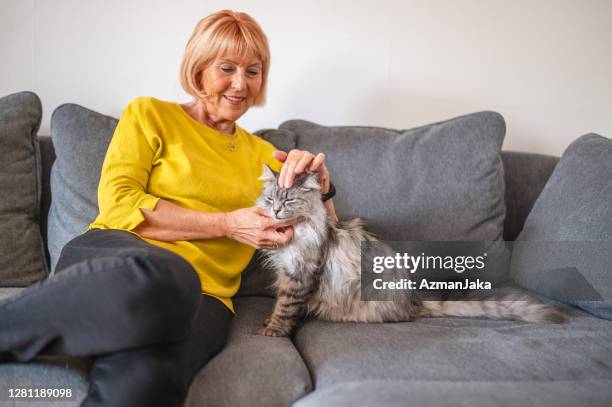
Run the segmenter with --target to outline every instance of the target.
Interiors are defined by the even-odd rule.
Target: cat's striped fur
[[[264,165],[264,173],[260,179],[265,181],[264,189],[256,204],[278,219],[289,219],[302,216],[304,221],[294,226],[294,237],[288,245],[275,250],[265,250],[267,265],[276,271],[276,285],[277,299],[272,313],[258,333],[269,336],[288,336],[303,316],[308,315],[324,320],[339,321],[376,322],[409,321],[419,317],[451,316],[480,317],[499,319],[518,319],[533,322],[563,322],[564,315],[554,307],[544,304],[526,293],[513,291],[486,301],[421,301],[414,298],[411,290],[388,290],[386,301],[361,301],[361,241],[377,241],[376,237],[367,231],[360,219],[343,222],[337,222],[329,218],[320,197],[320,187],[314,174],[307,174],[297,177],[292,188],[279,188],[277,184],[277,174]],[[389,254],[393,254],[392,248],[388,248]]]

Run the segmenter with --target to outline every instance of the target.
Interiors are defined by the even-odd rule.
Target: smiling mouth
[[[239,105],[247,98],[243,97],[237,97],[225,95],[222,96],[231,104],[235,105]]]

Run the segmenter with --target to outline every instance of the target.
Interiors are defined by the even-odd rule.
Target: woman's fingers
[[[266,224],[265,229],[269,229],[273,231],[293,226],[294,225],[303,221],[304,219],[301,217],[296,217],[298,218],[294,218],[280,221],[270,218],[266,222]]]
[[[284,161],[284,163],[282,167],[281,168],[278,179],[278,186],[280,187],[284,187],[284,183],[285,175],[287,171],[287,161],[289,158],[289,153]]]
[[[301,222],[305,220],[302,216],[298,217],[282,221],[277,221],[279,222],[275,223],[275,228],[277,229],[295,225],[296,224]]]
[[[267,218],[271,217],[270,216],[266,210],[260,207],[255,207],[257,206],[253,207],[256,214],[257,213],[259,215],[264,216]]]
[[[295,175],[300,174],[309,166],[314,159],[315,157],[314,155],[308,152],[305,152],[301,159],[299,161],[295,168],[294,173]]]
[[[324,162],[326,157],[324,153],[319,153],[315,157],[310,164],[309,170],[312,171],[317,171],[323,163]]]
[[[297,150],[297,149],[289,152],[285,158],[283,167],[281,168],[281,172],[279,176],[278,183],[280,187],[289,188],[293,185],[294,180],[296,176],[302,173],[306,170],[316,171],[320,171],[321,166],[325,160],[325,154],[321,153],[315,155],[307,151]],[[281,154],[276,154],[280,157],[281,157]]]
[[[271,248],[279,248],[287,244],[291,241],[294,232],[293,227],[289,226],[290,227],[280,228],[275,230],[271,232],[267,239],[265,239],[267,245]]]
[[[265,209],[257,207],[249,207],[230,212],[231,222],[232,222],[230,238],[249,245],[258,249],[263,248],[278,248],[287,244],[291,239],[293,235],[293,225],[304,220],[300,217],[279,221],[270,216]]]
[[[300,150],[291,150],[281,170],[279,177],[279,186],[286,188],[290,188],[293,182],[294,171],[298,161],[302,156],[304,152]]]
[[[261,236],[266,245],[272,245],[274,249],[281,247],[287,244],[292,239],[294,232],[293,226],[298,223],[303,221],[304,217],[297,217],[289,220],[277,221],[270,219],[272,221],[267,230],[264,230]]]
[[[275,150],[273,153],[273,157],[279,161],[281,162],[285,162],[286,158],[287,160],[288,153],[284,151],[280,150]]]
[[[289,243],[293,237],[294,231],[293,227],[285,227],[287,228],[283,228],[276,232],[279,234],[279,240],[278,242],[283,246]]]
[[[318,180],[320,184],[323,188],[327,188],[328,186],[327,184],[329,180],[329,172],[326,167],[325,164],[321,164],[321,166],[319,166],[315,172],[317,173]]]
[[[325,153],[318,153],[316,156],[307,151],[295,149],[288,153],[281,150],[277,150],[273,152],[273,157],[284,163],[281,169],[278,179],[278,185],[282,188],[288,188],[292,187],[296,176],[307,170],[318,173],[319,182],[323,184],[327,182],[329,175],[328,171],[324,163],[326,158]]]

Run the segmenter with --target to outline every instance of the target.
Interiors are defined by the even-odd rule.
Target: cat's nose
[[[281,208],[274,208],[273,211],[275,215],[279,215],[278,214],[281,210]]]

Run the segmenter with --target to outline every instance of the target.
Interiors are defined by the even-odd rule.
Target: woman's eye
[[[256,76],[260,73],[259,72],[258,70],[250,70],[248,71],[247,71],[250,76]]]
[[[228,73],[233,71],[233,67],[229,66],[221,66],[221,70],[224,72]]]

